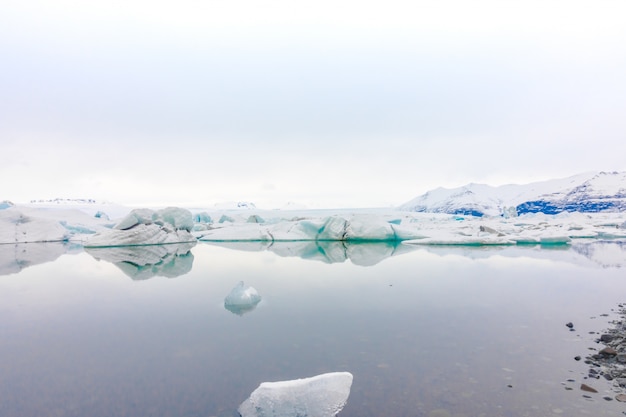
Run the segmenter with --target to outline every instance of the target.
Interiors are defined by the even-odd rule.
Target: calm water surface
[[[350,396],[340,416],[456,416],[619,416],[626,410],[626,404],[601,398],[612,393],[609,381],[585,380],[586,365],[573,359],[598,346],[594,341],[616,316],[617,304],[626,300],[625,250],[620,244],[553,249],[534,247],[490,248],[414,248],[362,245],[347,248],[329,244],[321,248],[285,245],[267,249],[261,244],[232,244],[227,247],[198,244],[186,256],[168,257],[161,264],[138,267],[122,260],[128,253],[102,255],[56,245],[3,246],[0,251],[0,350],[0,416],[237,416],[237,408],[261,382],[296,379],[334,371],[348,371],[355,375]],[[263,300],[252,310],[239,315],[224,308],[224,297],[240,280],[257,289]],[[601,391],[586,398],[578,387],[584,381]],[[564,323],[574,322],[576,331],[571,333]],[[43,252],[57,254],[41,261]]]

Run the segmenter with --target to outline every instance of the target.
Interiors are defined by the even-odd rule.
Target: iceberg
[[[250,209],[235,211],[201,211],[194,216],[186,209],[172,207],[162,210],[140,209],[125,212],[125,216],[112,221],[102,214],[98,217],[72,204],[46,205],[42,203],[33,206],[13,205],[0,210],[0,243],[17,243],[62,241],[83,242],[85,247],[107,247],[153,245],[200,241],[209,242],[266,242],[263,247],[286,256],[298,256],[330,262],[341,262],[349,259],[359,265],[364,256],[347,254],[347,243],[366,243],[385,242],[393,246],[403,242],[415,245],[569,245],[580,239],[595,240],[620,239],[626,238],[626,220],[623,213],[604,211],[600,213],[563,212],[558,214],[530,213],[507,216],[470,216],[439,213],[401,212],[395,209],[352,209],[292,211],[287,212]],[[87,208],[92,212],[103,205],[93,204]],[[301,244],[278,244],[278,242],[305,242]],[[322,242],[344,242],[340,245],[326,244]]]
[[[169,278],[174,278],[186,274],[192,270],[194,257],[190,250],[197,242],[161,245],[135,246],[105,247],[86,247],[85,251],[97,260],[103,260],[112,263],[133,280],[145,280],[157,276],[163,276]]]
[[[72,233],[59,222],[53,219],[37,216],[37,214],[31,210],[21,210],[14,207],[10,207],[0,211],[0,244],[5,243],[21,243],[44,242],[67,241]]]
[[[337,215],[320,218],[314,218],[290,220],[284,219],[278,222],[264,222],[229,223],[229,225],[203,231],[197,232],[200,241],[243,241],[247,240],[270,241],[397,241],[424,237],[414,230],[386,221],[380,216],[364,214],[355,214],[347,217]]]
[[[261,301],[261,297],[255,288],[251,287],[245,287],[244,281],[240,281],[231,291],[224,300],[224,307],[228,310],[238,315],[242,315],[247,312],[254,310],[259,302]]]
[[[182,208],[169,207],[158,211],[145,208],[133,210],[111,229],[100,231],[87,240],[84,247],[103,247],[170,244],[175,243],[195,242],[196,238],[190,233],[193,227],[193,217],[190,211]]]
[[[273,382],[264,382],[239,406],[238,410],[242,417],[334,417],[343,409],[349,396],[354,375],[348,372],[333,372],[302,379]]]
[[[3,210],[14,206],[15,205],[11,202],[7,200],[2,200],[4,201],[0,201],[0,210]]]

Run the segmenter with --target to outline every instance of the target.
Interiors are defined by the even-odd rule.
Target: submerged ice
[[[242,417],[334,417],[343,409],[349,396],[354,375],[348,372],[335,372],[323,374],[308,378],[294,380],[273,382],[264,382],[239,406],[238,410]]]

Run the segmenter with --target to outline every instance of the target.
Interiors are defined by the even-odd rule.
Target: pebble
[[[574,326],[572,322],[569,322],[565,325],[569,328],[572,329]]]
[[[588,385],[583,383],[582,385],[581,383],[580,389],[587,392],[597,393],[598,391],[594,388]]]
[[[614,338],[614,336],[609,334],[602,334],[600,338],[600,341],[606,343],[611,342]]]
[[[615,396],[615,399],[620,402],[626,402],[626,394],[619,394]]]

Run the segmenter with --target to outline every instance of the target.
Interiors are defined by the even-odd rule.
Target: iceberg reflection
[[[273,382],[264,382],[239,406],[238,410],[242,417],[334,417],[345,407],[350,392],[353,379],[353,375],[348,372],[333,372],[302,379]]]
[[[80,246],[63,242],[40,242],[36,243],[28,243],[0,244],[0,275],[5,275],[16,274],[22,271],[26,267],[54,261],[62,255],[76,250],[80,251]]]
[[[91,248],[85,248],[85,251],[99,261],[103,260],[112,263],[133,280],[145,280],[157,276],[163,276],[169,278],[174,278],[188,273],[192,269],[194,257],[190,250],[195,245],[195,241],[189,243],[158,245]]]
[[[344,241],[274,241],[220,242],[214,241],[202,243],[236,250],[249,251],[270,251],[281,257],[299,257],[303,259],[319,261],[326,263],[340,263],[349,260],[355,265],[364,266],[372,266],[390,257],[420,249],[412,245],[404,245],[399,242],[390,241],[380,242],[362,242],[356,243]]]

